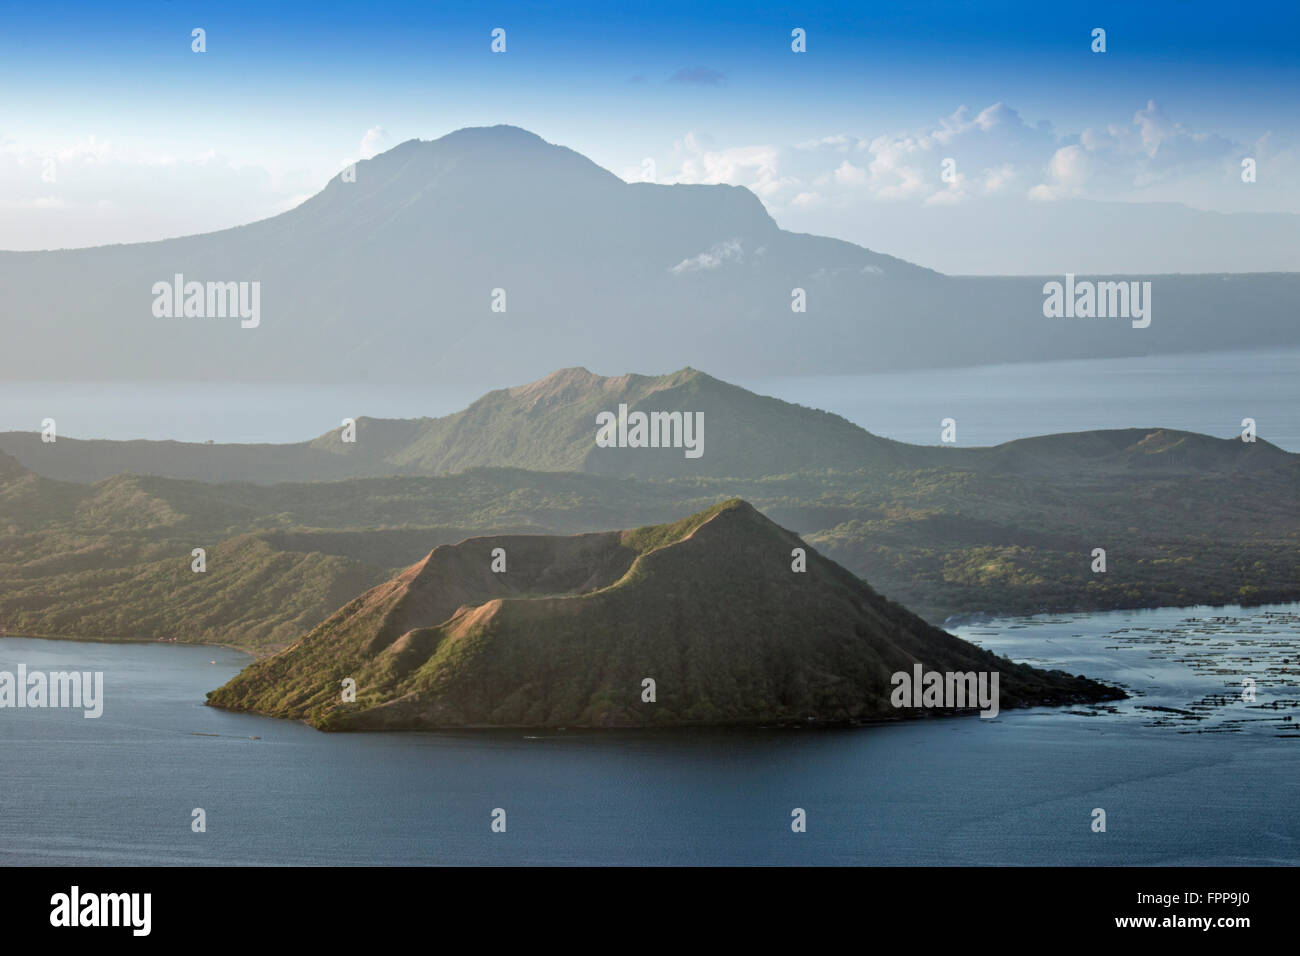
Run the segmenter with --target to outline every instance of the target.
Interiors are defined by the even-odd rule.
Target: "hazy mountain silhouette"
[[[628,184],[578,154],[514,127],[461,129],[432,142],[411,140],[356,166],[355,183],[336,176],[322,192],[283,215],[230,230],[156,242],[61,251],[0,253],[0,318],[7,332],[0,370],[8,378],[321,381],[527,380],[565,366],[670,370],[690,363],[727,377],[911,368],[1069,357],[1108,356],[1296,343],[1300,275],[1153,276],[1152,326],[1137,331],[1122,319],[1053,320],[1042,317],[1042,278],[951,278],[848,242],[780,230],[753,193],[741,187]],[[244,330],[238,318],[156,318],[152,288],[178,274],[197,282],[260,282],[260,326]],[[793,288],[806,290],[807,312],[791,312]],[[506,312],[491,312],[493,289],[505,289]]]
[[[894,718],[925,713],[891,706],[891,674],[921,663],[926,670],[1000,672],[1000,707],[1120,698],[1124,694],[1083,678],[1017,665],[928,625],[742,502],[735,499],[669,525],[570,537],[508,536],[477,538],[437,549],[398,576],[351,601],[291,648],[254,664],[208,698],[215,705],[307,719],[325,729],[417,729],[456,726],[654,726]],[[790,566],[793,548],[805,548],[808,568],[796,574]],[[342,703],[342,680],[356,681],[356,703]],[[643,679],[656,682],[656,701],[642,700]],[[505,551],[505,571],[491,570],[494,549]]]
[[[40,475],[67,481],[92,482],[120,474],[155,475],[212,482],[241,481],[264,483],[414,475],[446,475],[484,466],[652,478],[728,477],[757,478],[806,472],[915,469],[954,465],[1008,473],[1051,474],[1165,469],[1217,472],[1285,465],[1300,459],[1265,441],[1249,443],[1157,428],[1098,431],[1022,439],[991,448],[918,446],[879,437],[837,415],[760,395],[689,368],[665,376],[600,376],[582,368],[568,368],[528,384],[491,392],[458,413],[434,419],[357,419],[354,443],[345,441],[341,427],[309,441],[287,444],[208,444],[161,441],[77,440],[66,436],[47,444],[38,433],[0,432],[0,449]],[[630,421],[639,412],[703,415],[698,457],[688,457],[683,447],[597,447],[597,415],[625,406]]]

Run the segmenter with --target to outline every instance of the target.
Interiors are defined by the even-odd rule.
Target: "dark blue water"
[[[78,711],[0,709],[0,863],[17,864],[1231,864],[1300,863],[1300,738],[1286,736],[1300,717],[1300,604],[1262,609],[1187,609],[1007,620],[961,629],[963,635],[1013,657],[1121,681],[1139,695],[1113,708],[1005,712],[994,721],[963,717],[848,730],[657,733],[486,733],[327,735],[295,723],[224,712],[203,707],[204,692],[224,682],[248,660],[236,651],[204,647],[0,639],[0,670],[87,669],[105,672],[105,715],[89,721]],[[1239,700],[1244,676],[1258,680],[1256,703]],[[791,832],[791,809],[807,810],[807,833]],[[191,810],[206,810],[207,833],[191,833]],[[506,809],[507,832],[490,832],[492,809]],[[1095,807],[1107,812],[1107,833],[1089,829]]]

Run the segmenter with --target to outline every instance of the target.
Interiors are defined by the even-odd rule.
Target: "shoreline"
[[[217,647],[237,652],[256,660],[259,656],[251,650],[233,644],[204,641],[163,640],[156,638],[121,637],[39,634],[6,634],[0,634],[0,641],[12,639],[44,640],[71,643],[163,645],[171,646]],[[280,648],[264,656],[270,656],[284,648]]]
[[[293,722],[325,734],[345,734],[400,733],[404,734],[491,733],[527,732],[559,737],[566,732],[624,734],[705,731],[757,730],[780,731],[801,730],[826,731],[859,729],[864,727],[909,724],[919,720],[955,718],[977,716],[980,711],[971,708],[950,712],[941,708],[887,717],[835,720],[754,720],[741,723],[691,723],[668,725],[605,726],[572,724],[561,727],[541,725],[454,725],[438,726],[331,728],[318,726],[306,718],[289,716],[282,717],[253,710],[226,707],[204,699],[203,706],[230,713]],[[1184,611],[1198,609],[1208,611],[1229,608],[1244,612],[1270,611],[1295,613],[1300,607],[1299,600],[1261,604],[1215,604],[1165,605],[1158,608],[1117,608],[1104,611],[1068,612],[1092,615],[1134,611]],[[254,658],[249,652],[233,645],[208,642],[159,641],[155,639],[59,637],[23,634],[5,634],[1,638],[116,644],[189,644],[202,647],[221,647]],[[1087,700],[1051,702],[1029,702],[1002,709],[1006,714],[1042,708],[1057,710],[1074,707],[1097,707],[1132,698],[1131,691],[1112,683],[1091,678],[1093,682],[1117,692],[1117,696]],[[1058,612],[1042,612],[1032,615],[985,616],[971,623],[989,625],[1063,615]],[[1035,664],[1040,669],[1060,669]]]
[[[814,719],[778,721],[757,720],[726,723],[679,723],[675,724],[611,726],[576,724],[562,726],[498,724],[453,724],[434,726],[402,726],[330,728],[316,725],[308,718],[288,716],[283,717],[255,710],[228,707],[205,700],[204,706],[230,713],[296,723],[326,735],[369,735],[387,733],[407,734],[422,733],[436,734],[528,731],[557,737],[569,731],[608,734],[709,732],[810,730],[816,732],[862,729],[868,727],[903,725],[921,721],[980,717],[979,708],[946,709],[942,708],[920,709],[908,708],[900,716],[857,719]],[[1051,703],[1038,701],[1000,708],[999,715],[988,722],[996,722],[1003,713],[1013,713],[1041,708],[1056,709],[1071,707],[1103,706],[1117,701],[1132,699],[1132,695],[1120,687],[1095,681],[1118,695],[1091,700],[1079,700]]]
[[[1290,599],[1272,600],[1257,602],[1213,602],[1201,601],[1183,604],[1161,604],[1123,605],[1114,607],[1080,608],[1069,610],[1042,610],[1029,613],[1017,612],[1007,613],[992,611],[965,612],[948,616],[942,622],[934,625],[943,629],[990,625],[1003,621],[1020,621],[1047,616],[1061,616],[1083,614],[1103,614],[1123,612],[1136,612],[1170,610],[1238,608],[1244,610],[1253,610],[1271,608],[1282,608],[1300,605],[1300,595]]]

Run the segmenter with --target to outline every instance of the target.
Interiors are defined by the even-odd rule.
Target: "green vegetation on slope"
[[[667,375],[603,377],[577,367],[558,371],[534,383],[491,392],[459,412],[444,417],[407,420],[358,418],[354,442],[343,442],[341,427],[310,441],[281,445],[247,444],[208,445],[167,441],[81,441],[69,437],[45,444],[36,433],[0,432],[0,449],[40,475],[61,480],[91,482],[124,473],[147,474],[215,482],[244,481],[270,483],[343,480],[357,477],[432,476],[455,474],[479,467],[518,468],[544,472],[577,472],[659,478],[718,477],[757,477],[773,472],[813,469],[854,469],[870,465],[930,462],[938,451],[881,439],[836,415],[752,393],[689,368]],[[630,411],[701,413],[706,418],[705,454],[693,459],[652,448],[595,448],[596,417],[599,412],[616,412],[623,403]]]
[[[9,634],[223,642],[263,653],[289,644],[354,595],[441,544],[489,532],[569,533],[665,522],[740,495],[890,597],[937,623],[949,615],[1294,600],[1300,593],[1300,466],[1292,454],[1193,436],[1213,457],[1195,466],[1175,459],[1189,443],[1182,433],[1105,432],[1013,443],[972,456],[947,456],[953,464],[919,469],[869,469],[739,479],[689,478],[653,481],[587,475],[484,468],[442,478],[386,478],[264,486],[121,475],[90,486],[42,479],[0,454],[0,624]],[[198,576],[189,570],[193,547],[207,548],[209,572]],[[1091,573],[1091,550],[1106,548],[1108,572]],[[654,543],[647,530],[629,540]]]
[[[791,571],[791,551],[803,542],[735,499],[671,524],[631,532],[570,537],[480,538],[442,549],[344,607],[287,651],[256,663],[208,697],[214,705],[309,720],[324,729],[410,729],[461,726],[659,726],[806,721],[836,722],[918,716],[892,707],[890,675],[918,663],[937,670],[1000,672],[1000,706],[1099,700],[1122,696],[1085,679],[1014,665],[927,624],[812,550],[804,573]],[[510,555],[510,571],[496,575],[489,570],[489,554],[498,546]],[[346,679],[356,681],[357,701],[344,701],[341,690]],[[650,676],[656,683],[656,701],[642,699],[643,681]]]

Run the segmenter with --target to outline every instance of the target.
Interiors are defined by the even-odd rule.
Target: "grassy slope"
[[[757,395],[689,368],[668,375],[603,377],[581,369],[565,369],[526,385],[491,392],[459,412],[444,417],[406,420],[358,418],[355,442],[342,442],[340,428],[307,442],[288,444],[203,444],[168,441],[81,441],[67,437],[45,444],[36,433],[0,432],[0,451],[13,455],[37,473],[61,480],[91,482],[124,473],[149,474],[218,483],[244,479],[262,484],[389,476],[453,474],[480,467],[667,477],[762,475],[774,471],[929,462],[934,451],[880,438],[833,414]],[[707,422],[705,454],[697,459],[659,454],[657,450],[594,449],[596,413],[616,410],[624,402],[630,410],[703,412]]]
[[[999,670],[1003,705],[1100,698],[1103,690],[1089,682],[1013,665],[930,626],[813,551],[805,574],[791,573],[790,550],[802,542],[735,499],[669,525],[610,535],[532,539],[532,553],[522,552],[523,539],[477,539],[439,550],[392,581],[357,599],[278,657],[256,663],[209,697],[215,705],[307,719],[328,730],[453,726],[656,726],[783,721],[877,719],[901,716],[889,703],[889,675],[918,661],[935,670]],[[506,546],[515,570],[496,576],[486,570],[491,547]],[[358,702],[341,703],[339,689],[345,676],[357,681]],[[652,704],[641,701],[642,678],[656,679],[659,699]]]
[[[891,597],[936,622],[949,614],[979,611],[1017,612],[1295,599],[1300,593],[1300,464],[1264,442],[1254,446],[1179,433],[1135,430],[1033,439],[955,456],[942,468],[812,473],[756,479],[684,479],[649,482],[589,475],[477,469],[445,478],[397,478],[264,486],[122,476],[88,486],[41,479],[0,455],[0,622],[9,632],[55,636],[164,638],[235,643],[261,653],[286,645],[365,587],[381,581],[437,544],[496,530],[571,532],[665,521],[738,494]],[[208,548],[208,574],[189,572],[191,548]],[[1091,549],[1107,549],[1108,573],[1090,573]]]

